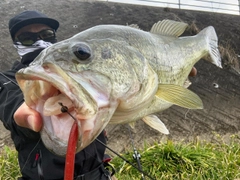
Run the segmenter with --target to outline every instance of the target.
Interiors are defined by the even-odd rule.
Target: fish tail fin
[[[209,54],[205,59],[209,61],[219,67],[222,68],[221,61],[221,57],[218,47],[218,38],[216,33],[214,27],[210,26],[202,30],[199,34],[200,35],[204,35],[206,37],[209,49]]]

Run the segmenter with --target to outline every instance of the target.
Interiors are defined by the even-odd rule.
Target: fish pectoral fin
[[[145,123],[154,129],[155,129],[164,134],[169,134],[169,132],[164,123],[155,115],[150,115],[146,116],[143,118],[142,119]]]
[[[157,97],[164,100],[176,105],[186,108],[191,109],[203,109],[203,105],[202,101],[198,95],[187,89],[183,87],[177,85],[169,84],[160,84],[158,88],[158,90],[156,94]]]
[[[178,37],[185,31],[188,26],[189,25],[183,22],[179,22],[171,20],[164,19],[166,20],[160,21],[158,22],[153,25],[150,31],[150,33],[152,33],[162,35],[169,36]]]

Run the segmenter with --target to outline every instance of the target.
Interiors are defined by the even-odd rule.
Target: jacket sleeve
[[[16,71],[15,70],[11,70],[4,73],[0,73],[0,119],[3,123],[6,128],[6,129],[10,130],[12,138],[15,143],[15,145],[19,144],[19,141],[26,139],[39,138],[39,133],[36,133],[29,129],[18,126],[15,122],[13,118],[13,116],[15,112],[24,101],[22,92],[15,80],[15,75]]]

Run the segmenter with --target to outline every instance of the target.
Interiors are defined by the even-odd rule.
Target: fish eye
[[[89,60],[91,56],[91,50],[89,46],[85,44],[77,44],[73,46],[72,49],[73,52],[76,57],[83,63],[87,63]]]

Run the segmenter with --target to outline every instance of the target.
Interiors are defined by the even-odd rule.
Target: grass
[[[163,144],[156,144],[143,150],[139,151],[141,155],[141,163],[143,170],[153,177],[154,179],[169,180],[222,180],[234,180],[240,177],[240,151],[239,136],[232,136],[230,142],[226,143],[225,144],[222,140],[215,143],[201,142],[197,141],[186,144],[187,143],[176,143],[169,141]],[[141,179],[141,174],[134,168],[130,165],[122,161],[119,157],[115,157],[112,162],[113,166],[116,168],[117,172],[116,176],[120,179],[129,180],[137,180]],[[133,152],[122,155],[126,158],[130,160],[137,166],[136,162],[132,157]]]
[[[155,179],[168,180],[237,180],[240,176],[240,150],[239,137],[234,134],[226,144],[218,135],[218,141],[212,143],[204,141],[196,141],[188,143],[182,143],[184,142],[176,143],[169,140],[165,143],[159,144],[155,144],[150,147],[146,147],[138,152],[141,154],[141,164],[145,172]],[[17,159],[17,152],[9,147],[5,146],[0,156],[0,180],[11,180],[16,179],[16,177],[20,175]],[[120,180],[137,180],[141,179],[141,173],[118,157],[114,157],[111,163],[116,168],[116,177]],[[122,155],[127,159],[137,166],[136,162],[132,156],[133,152],[129,152]],[[150,178],[145,177],[146,180]]]
[[[225,46],[221,45],[219,45],[219,51],[220,51],[223,62],[223,66],[226,68],[232,68],[240,73],[240,65],[238,59],[237,54],[231,46],[229,42],[228,43],[227,41]]]
[[[0,180],[13,180],[18,179],[16,178],[20,176],[20,170],[18,165],[18,161],[17,152],[16,150],[11,148],[7,146],[4,146],[3,150],[0,153]]]

